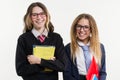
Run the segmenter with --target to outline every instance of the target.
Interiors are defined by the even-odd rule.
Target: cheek
[[[88,37],[89,36],[91,32],[89,30],[87,33]]]
[[[36,23],[36,19],[31,19],[32,24],[35,25]]]
[[[31,17],[31,19],[30,17],[32,24],[35,20],[35,19]]]
[[[30,18],[33,23],[36,19],[35,17],[31,16]]]
[[[44,17],[43,18],[45,22],[47,21],[47,17],[46,16]]]
[[[74,32],[77,34],[75,34],[78,38],[80,33],[79,31],[78,31]]]
[[[33,23],[36,19],[35,18],[31,18],[31,20]]]
[[[80,30],[76,30],[75,32],[76,34],[80,32]]]

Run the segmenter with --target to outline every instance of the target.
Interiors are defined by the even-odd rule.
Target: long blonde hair
[[[48,11],[44,4],[43,4],[39,2],[34,2],[36,3],[32,3],[28,8],[26,13],[24,17],[24,26],[25,24],[23,32],[31,31],[33,27],[33,25],[30,17],[32,13],[32,9],[37,6],[41,8],[42,8],[46,15],[47,19],[45,24],[45,28],[46,27],[48,31],[53,32],[54,31],[54,27],[50,21],[50,16]]]
[[[79,20],[81,20],[83,18],[87,19],[89,21],[91,33],[92,36],[90,38],[90,48],[92,52],[93,50],[93,55],[96,59],[97,60],[96,63],[97,61],[100,66],[101,64],[101,54],[102,56],[101,51],[99,39],[98,31],[96,23],[93,17],[89,14],[87,14],[83,13],[83,14],[78,15],[75,19],[72,24],[70,33],[71,37],[71,45],[70,43],[71,49],[71,56],[73,60],[74,63],[76,51],[79,49],[78,46],[76,34],[76,26]]]

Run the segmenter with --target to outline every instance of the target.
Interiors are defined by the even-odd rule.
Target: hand
[[[28,55],[27,58],[29,63],[32,64],[40,64],[41,62],[41,58],[39,58],[33,55]]]
[[[55,61],[57,59],[54,57],[52,57],[49,59]]]

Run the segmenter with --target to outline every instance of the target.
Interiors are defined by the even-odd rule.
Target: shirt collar
[[[42,33],[38,32],[34,27],[32,30],[33,35],[37,38],[39,35],[44,35],[46,38],[48,35],[48,31],[45,27],[45,29]]]
[[[78,45],[81,46],[86,46],[84,45],[90,46],[90,42],[89,42],[86,44],[85,44],[81,41],[77,41]]]

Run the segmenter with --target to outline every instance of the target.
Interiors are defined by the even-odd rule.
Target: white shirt
[[[82,49],[83,48],[79,47],[79,50],[80,51],[76,52],[76,61],[79,74],[84,75],[88,74],[87,73],[85,62],[84,54]],[[85,44],[79,41],[78,40],[78,45],[80,46],[84,46]],[[89,41],[87,45],[90,45]],[[91,61],[92,59],[92,53],[91,55]]]
[[[46,28],[42,33],[38,32],[34,27],[32,30],[33,35],[37,38],[38,36],[43,34],[44,35],[47,37],[48,36],[48,32]]]

